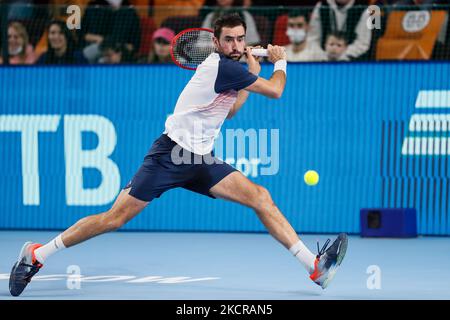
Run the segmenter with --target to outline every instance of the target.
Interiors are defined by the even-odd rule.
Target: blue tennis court
[[[450,275],[445,271],[450,262],[450,243],[448,239],[436,237],[424,237],[413,239],[367,239],[356,236],[350,236],[347,255],[333,282],[327,289],[323,290],[308,279],[306,273],[297,260],[267,234],[220,233],[153,233],[117,232],[104,235],[52,256],[18,299],[104,299],[225,300],[250,300],[363,299],[450,299]],[[0,264],[0,299],[11,299],[8,289],[9,271],[23,243],[28,240],[44,242],[54,237],[57,232],[1,231],[0,236],[0,249],[2,253]],[[316,239],[323,243],[328,235],[307,235],[302,238],[311,250],[316,247]],[[68,269],[70,273],[78,267],[81,272],[81,282],[69,277]],[[380,269],[379,280],[373,280],[373,269],[370,265]]]

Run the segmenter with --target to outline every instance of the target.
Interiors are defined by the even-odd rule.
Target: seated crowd
[[[391,13],[406,7],[412,11],[418,8],[424,10],[442,10],[446,17],[435,32],[435,39],[429,54],[417,59],[450,59],[449,23],[448,15],[450,7],[439,7],[446,1],[434,0],[311,0],[298,1],[302,5],[271,8],[265,7],[269,1],[245,0],[191,0],[186,2],[195,2],[198,9],[191,15],[180,15],[179,10],[172,16],[165,11],[162,19],[155,2],[162,1],[165,5],[173,3],[169,0],[149,0],[153,6],[146,7],[145,11],[134,6],[138,2],[129,0],[91,0],[84,9],[79,29],[69,30],[63,16],[48,13],[45,29],[38,28],[38,22],[30,23],[34,16],[20,7],[11,6],[8,17],[7,40],[7,50],[9,64],[67,64],[172,63],[170,52],[170,44],[176,33],[187,27],[211,28],[215,19],[227,12],[236,11],[245,19],[247,26],[246,41],[248,45],[260,45],[265,46],[270,43],[286,47],[288,62],[380,60],[383,55],[376,46],[388,30],[385,26]],[[368,23],[372,17],[368,5],[379,5],[383,10],[379,17],[382,22],[381,30],[369,28]],[[0,53],[0,63],[4,62]],[[42,10],[38,11],[42,19]],[[408,16],[409,21],[415,17]],[[431,18],[437,17],[430,14]]]

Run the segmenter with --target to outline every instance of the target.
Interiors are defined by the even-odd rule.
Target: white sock
[[[300,261],[310,275],[314,270],[314,262],[316,258],[316,256],[305,246],[301,240],[300,240],[290,248],[289,251]]]
[[[49,242],[45,245],[35,250],[34,253],[37,260],[42,264],[43,264],[48,257],[52,255],[58,251],[66,248],[63,242],[60,233],[56,238]]]

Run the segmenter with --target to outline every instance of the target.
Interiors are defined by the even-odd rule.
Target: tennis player
[[[233,117],[243,105],[251,92],[278,99],[282,96],[286,82],[286,55],[283,47],[268,45],[268,60],[274,64],[274,71],[268,80],[258,76],[262,67],[252,54],[252,49],[245,44],[246,24],[238,14],[228,14],[215,21],[213,41],[217,50],[208,56],[199,66],[193,76],[179,96],[174,113],[167,118],[164,132],[153,144],[135,175],[119,194],[112,207],[108,211],[83,218],[45,245],[29,242],[25,243],[11,272],[9,285],[10,293],[14,296],[20,295],[32,278],[43,266],[49,257],[59,251],[76,245],[91,238],[107,232],[117,230],[143,210],[152,200],[159,197],[167,190],[180,187],[214,198],[219,198],[235,202],[253,209],[270,234],[295,256],[304,267],[313,281],[323,288],[327,287],[337,268],[341,263],[347,249],[347,236],[341,232],[328,249],[329,239],[316,256],[307,248],[274,203],[268,190],[252,182],[236,169],[215,157],[212,150],[214,141],[225,119]],[[246,56],[248,70],[239,61],[244,55]]]

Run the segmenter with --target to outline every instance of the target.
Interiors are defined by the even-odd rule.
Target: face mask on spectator
[[[287,30],[286,34],[289,38],[291,43],[296,44],[302,43],[306,38],[306,31],[303,29],[291,28],[287,28]]]
[[[107,1],[110,5],[115,7],[119,7],[121,6],[122,0],[107,0]]]
[[[21,54],[23,50],[22,46],[17,47],[16,49],[10,50],[9,51],[9,55],[14,56]]]

